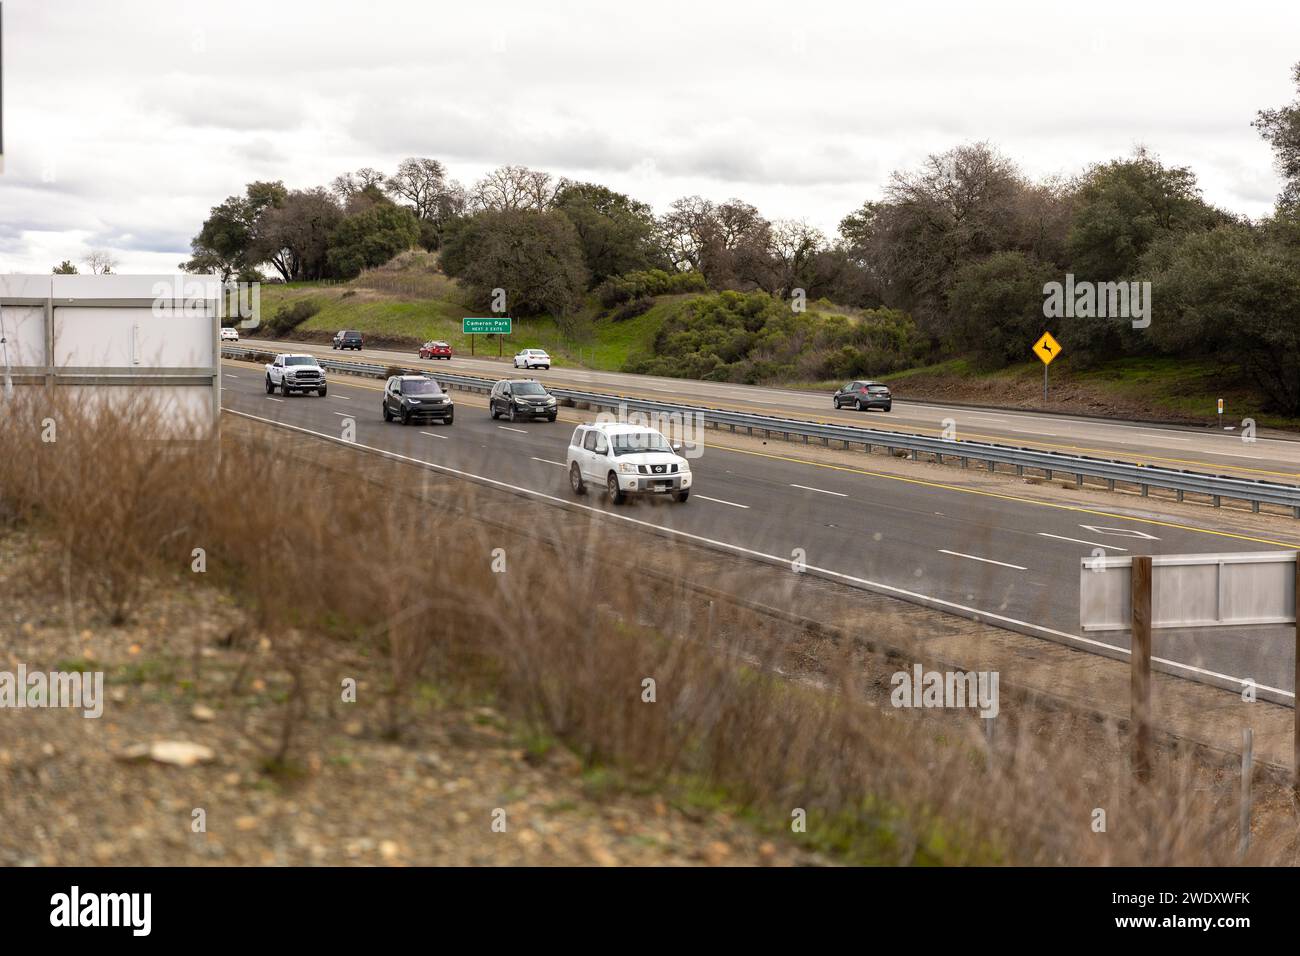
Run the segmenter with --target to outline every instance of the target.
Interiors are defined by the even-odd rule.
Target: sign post
[[[475,342],[474,335],[493,334],[498,336],[499,350],[499,357],[503,352],[503,336],[511,334],[512,330],[512,319],[508,317],[497,317],[479,318],[463,317],[462,322],[462,334],[470,337],[471,346],[471,355],[475,355]]]
[[[1048,399],[1048,367],[1051,363],[1061,352],[1061,348],[1050,332],[1045,332],[1032,347],[1032,351],[1039,357],[1043,364],[1044,373],[1043,384],[1043,398],[1045,404]]]
[[[1220,397],[1217,401],[1217,407],[1218,423],[1221,430],[1222,426],[1223,415],[1224,409],[1224,400]]]

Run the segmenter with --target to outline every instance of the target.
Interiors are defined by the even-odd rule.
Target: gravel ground
[[[825,862],[781,836],[760,833],[748,822],[701,802],[699,806],[619,783],[611,773],[587,770],[564,747],[526,744],[528,736],[483,702],[440,700],[434,691],[400,744],[379,735],[379,713],[356,702],[314,712],[302,724],[292,771],[271,774],[264,767],[282,712],[280,683],[256,664],[267,647],[245,632],[242,613],[225,594],[183,582],[155,587],[129,626],[110,628],[89,609],[36,580],[38,538],[0,533],[0,671],[86,669],[105,673],[103,716],[92,720],[73,709],[0,709],[0,864],[7,865],[699,865],[793,865]],[[187,767],[130,755],[165,740],[208,748],[207,758]],[[358,700],[375,697],[365,673],[347,662],[358,681]],[[242,690],[230,691],[243,660],[254,661]]]

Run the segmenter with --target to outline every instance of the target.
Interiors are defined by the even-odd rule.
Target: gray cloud
[[[771,217],[803,217],[831,233],[843,215],[878,193],[891,172],[966,140],[990,140],[1032,176],[1071,175],[1145,143],[1168,161],[1192,166],[1210,201],[1244,214],[1266,214],[1279,187],[1267,149],[1249,125],[1257,109],[1287,102],[1300,7],[1275,0],[1231,16],[1200,0],[1180,5],[1178,17],[1125,0],[1098,0],[1087,11],[1015,0],[993,8],[943,1],[936,7],[856,7],[820,0],[789,7],[736,1],[663,0],[653,12],[584,0],[561,6],[490,0],[455,7],[400,0],[289,2],[226,0],[218,20],[200,0],[64,0],[57,4],[15,0],[6,4],[6,173],[0,176],[0,269],[48,269],[51,255],[77,258],[88,243],[112,246],[128,271],[179,260],[209,208],[253,179],[275,178],[303,188],[364,164],[390,170],[404,155],[435,155],[467,184],[498,163],[523,163],[573,177],[600,180],[662,208],[680,194],[745,198]]]

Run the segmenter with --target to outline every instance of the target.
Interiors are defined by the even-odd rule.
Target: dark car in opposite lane
[[[333,337],[332,346],[334,350],[351,349],[359,351],[363,349],[363,337],[361,332],[349,330],[341,330]]]
[[[892,395],[890,389],[882,383],[866,380],[855,380],[846,384],[833,394],[833,403],[835,408],[851,407],[861,411],[878,408],[887,412],[892,410]]]

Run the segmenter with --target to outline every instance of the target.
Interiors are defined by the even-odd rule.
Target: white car
[[[526,369],[539,368],[549,369],[551,365],[550,356],[545,351],[538,349],[524,349],[514,357],[514,367]]]
[[[222,327],[220,330],[220,341],[230,341],[237,342],[239,341],[239,337],[237,329],[233,327]]]
[[[572,435],[566,461],[571,487],[575,494],[585,494],[588,483],[605,488],[613,504],[621,504],[631,495],[671,495],[679,502],[686,502],[689,497],[692,479],[689,463],[661,433],[653,428],[623,423],[597,423],[578,426]]]

